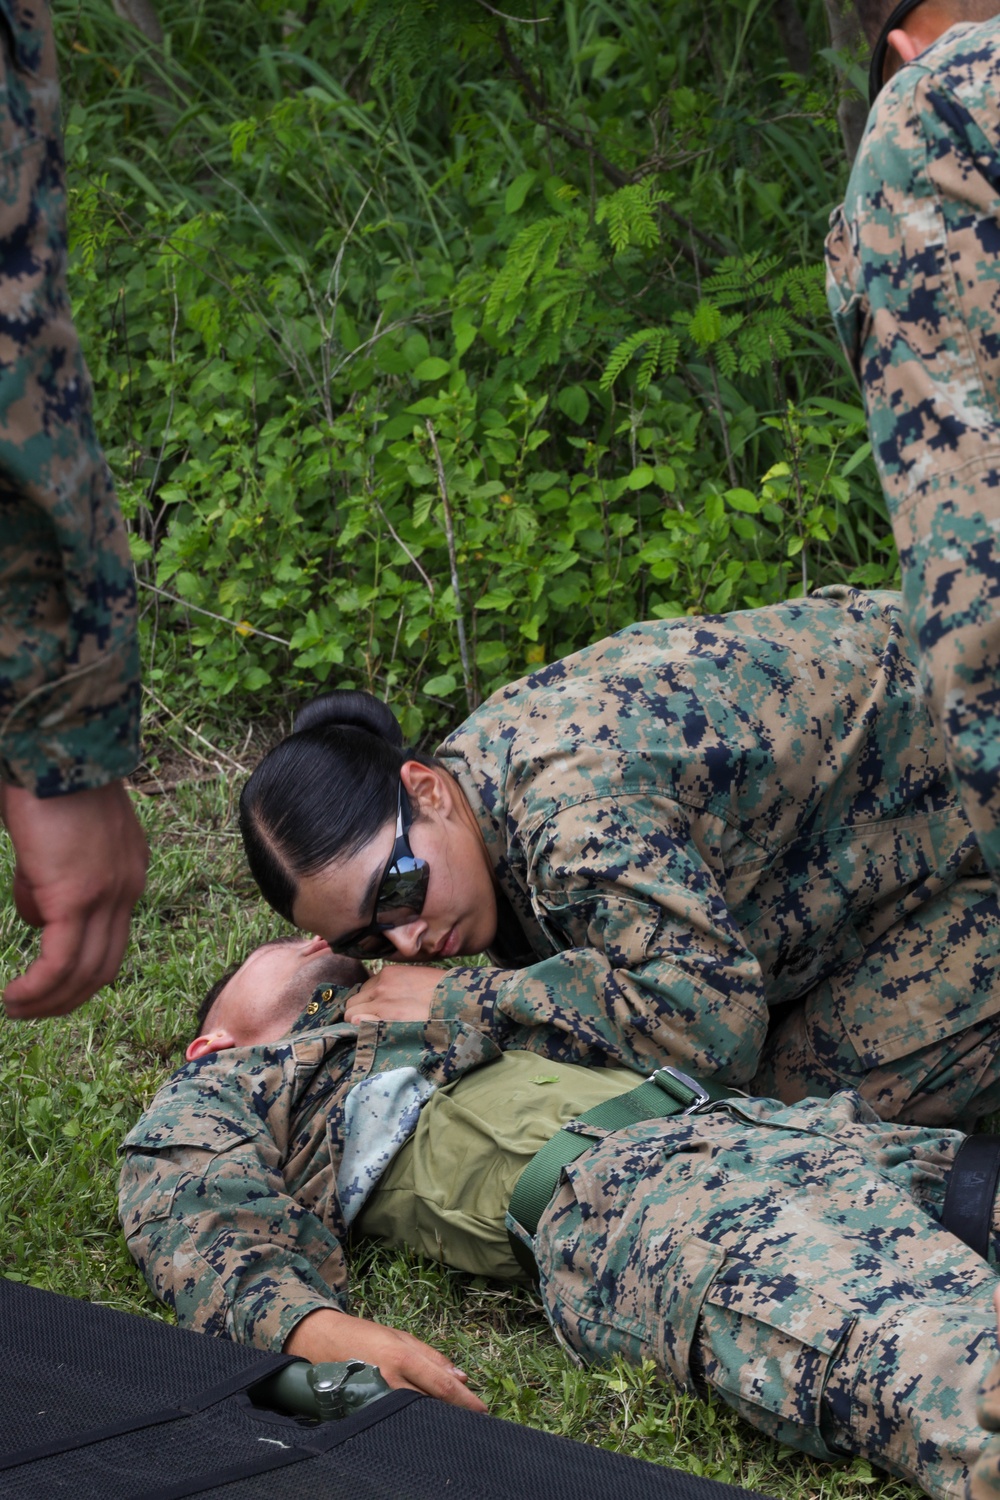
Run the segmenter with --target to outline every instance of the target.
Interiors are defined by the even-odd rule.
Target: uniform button
[[[314,1000],[307,1006],[306,1013],[308,1015],[315,1015],[319,1009],[319,1004]]]
[[[322,991],[321,999],[324,1003],[329,1002],[333,996],[333,988],[327,988]]]

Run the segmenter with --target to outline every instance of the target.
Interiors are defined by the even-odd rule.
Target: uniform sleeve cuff
[[[509,976],[508,971],[483,967],[457,967],[446,970],[433,991],[430,1018],[463,1022],[495,1036],[501,1021],[497,1008],[502,985]]]
[[[49,713],[41,713],[34,723],[26,715],[23,727],[19,727],[17,708],[11,712],[9,727],[0,734],[0,778],[26,789],[42,799],[96,788],[122,778],[134,770],[140,758],[140,692],[137,671],[120,685],[117,697],[89,711],[81,705],[64,708],[59,686],[54,684],[46,703]]]
[[[238,1342],[280,1353],[293,1330],[307,1315],[319,1309],[331,1309],[346,1313],[345,1298],[339,1297],[331,1288],[322,1293],[314,1286],[291,1279],[277,1284],[271,1280],[248,1297],[242,1298],[237,1314],[235,1335]]]

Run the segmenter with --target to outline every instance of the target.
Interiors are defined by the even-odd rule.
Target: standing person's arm
[[[836,216],[827,245],[828,293],[839,335],[863,392],[874,455],[888,503],[900,556],[906,625],[916,650],[932,712],[946,737],[948,757],[965,809],[994,874],[1000,874],[1000,345],[1000,143],[996,103],[1000,62],[995,35],[962,58],[950,42],[947,67],[937,46],[926,69],[917,63],[904,70],[880,95],[855,166],[844,207]],[[988,136],[975,117],[988,122]]]
[[[134,579],[125,531],[109,473],[93,429],[89,378],[72,321],[66,285],[65,176],[60,131],[54,45],[47,8],[0,2],[0,160],[4,166],[0,210],[0,808],[18,857],[14,896],[22,917],[43,929],[41,955],[4,993],[10,1015],[60,1014],[81,1003],[115,975],[125,946],[131,909],[145,885],[146,844],[120,780],[138,761],[139,678]]]

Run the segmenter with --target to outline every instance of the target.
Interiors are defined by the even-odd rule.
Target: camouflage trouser
[[[932,1125],[960,1122],[967,1126],[983,1114],[1000,1109],[1000,907],[994,887],[981,869],[963,878],[877,937],[860,955],[817,986],[770,1030],[751,1092],[790,1103],[810,1096],[827,1095],[847,1086],[854,1087],[882,1118]],[[878,1021],[889,1010],[895,1018],[914,1016],[913,1032],[887,1043]]]
[[[698,1116],[647,1122],[610,1134],[586,1127],[599,1143],[570,1167],[541,1219],[535,1241],[544,1305],[556,1332],[588,1361],[619,1354],[631,1361],[653,1360],[663,1375],[692,1393],[710,1388],[758,1428],[813,1455],[861,1454],[937,1496],[958,1496],[985,1439],[976,1422],[976,1389],[998,1355],[992,1300],[997,1273],[937,1223],[954,1154],[964,1138],[957,1132],[881,1124],[853,1091],[788,1107],[766,1100],[730,1101]]]
[[[973,1472],[970,1487],[970,1500],[996,1500],[1000,1493],[1000,1419],[1000,1363],[998,1363],[985,1381],[979,1402],[979,1416],[981,1424],[994,1434],[987,1440]]]

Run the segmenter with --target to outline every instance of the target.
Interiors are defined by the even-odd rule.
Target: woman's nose
[[[402,959],[414,959],[419,956],[421,940],[426,930],[426,924],[420,919],[415,919],[410,922],[387,930],[386,935],[392,943]]]

